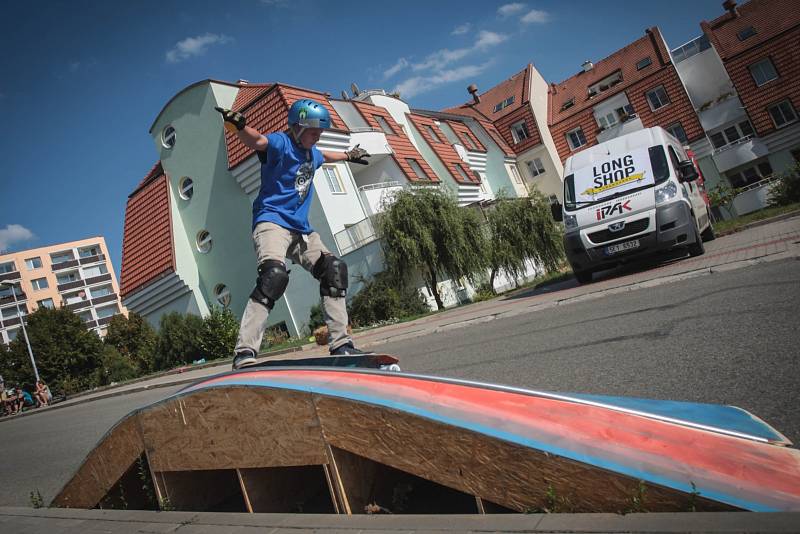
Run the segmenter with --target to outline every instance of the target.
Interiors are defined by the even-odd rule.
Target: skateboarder
[[[309,225],[308,214],[312,199],[314,173],[323,163],[342,161],[367,164],[368,152],[358,146],[344,152],[321,152],[315,147],[324,129],[331,127],[330,113],[322,104],[310,99],[302,99],[293,103],[289,111],[287,131],[264,135],[246,124],[246,117],[241,113],[218,107],[227,129],[235,131],[241,143],[257,152],[261,165],[261,185],[259,193],[253,204],[253,237],[258,263],[258,276],[242,317],[233,362],[234,369],[255,363],[270,311],[286,289],[289,279],[285,257],[301,265],[319,281],[325,319],[329,332],[329,350],[332,355],[364,354],[355,347],[346,330],[348,319],[345,301],[348,278],[347,265],[328,251],[318,234]]]

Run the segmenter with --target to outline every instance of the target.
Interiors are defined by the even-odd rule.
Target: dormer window
[[[650,65],[651,65],[652,61],[650,56],[648,56],[637,62],[636,67],[637,70],[641,70],[645,68]]]
[[[425,129],[427,130],[430,137],[432,138],[433,142],[440,143],[442,142],[438,135],[436,133],[432,126],[428,125],[425,125]]]
[[[589,97],[592,97],[600,93],[605,91],[614,86],[622,81],[622,75],[621,71],[617,71],[611,75],[588,87],[588,93]]]
[[[385,118],[379,115],[373,115],[373,117],[380,127],[385,134],[392,135],[396,135],[396,133],[385,119]]]
[[[737,33],[737,36],[740,41],[743,41],[751,37],[757,33],[755,29],[751,26],[745,28]]]
[[[568,109],[574,105],[575,101],[574,97],[564,103],[561,108],[561,111]]]
[[[492,111],[497,112],[513,104],[516,97],[512,96],[508,98],[495,105],[494,110]]]

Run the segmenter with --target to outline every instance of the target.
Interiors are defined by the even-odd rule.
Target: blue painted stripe
[[[301,383],[289,383],[279,380],[238,378],[234,375],[222,383],[217,383],[206,386],[202,383],[177,393],[175,397],[184,395],[200,389],[227,387],[235,385],[265,387],[308,392],[353,400],[394,409],[476,432],[510,442],[629,476],[633,478],[676,489],[688,493],[693,492],[691,481],[684,482],[638,469],[634,467],[578,452],[480,423],[450,416],[404,402],[399,402],[388,398],[338,389],[334,387],[317,386]],[[748,510],[766,512],[781,510],[759,502],[746,500],[736,495],[717,491],[710,491],[697,485],[696,490],[704,497]]]

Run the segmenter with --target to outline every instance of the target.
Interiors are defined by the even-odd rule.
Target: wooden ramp
[[[583,395],[564,395],[463,381],[377,371],[318,368],[273,368],[226,373],[194,384],[168,399],[131,413],[110,430],[54,500],[51,506],[210,511],[329,513],[437,513],[699,511],[749,510],[758,511],[800,511],[800,455],[781,434],[748,413],[732,407]]]

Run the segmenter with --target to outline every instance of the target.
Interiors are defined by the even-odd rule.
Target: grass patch
[[[720,221],[714,224],[715,233],[719,236],[726,235],[732,233],[737,232],[750,223],[774,217],[795,211],[800,210],[800,203],[795,203],[783,206],[766,208],[758,211],[747,214],[743,216],[728,220]]]

